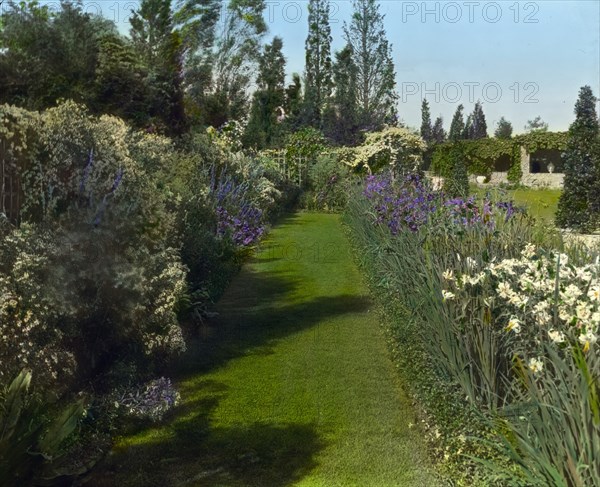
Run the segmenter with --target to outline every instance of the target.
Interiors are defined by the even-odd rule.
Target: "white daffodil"
[[[455,298],[455,294],[449,291],[445,290],[442,291],[443,301],[453,300]]]
[[[591,317],[592,313],[588,303],[582,302],[584,301],[579,301],[576,308],[577,317],[582,320],[584,321],[588,321]]]
[[[535,374],[539,373],[542,371],[544,366],[542,361],[540,359],[536,358],[531,358],[529,361],[528,366],[531,371]]]
[[[529,259],[535,255],[536,247],[534,244],[528,243],[522,251],[521,253],[523,257]]]
[[[588,293],[588,298],[592,301],[600,302],[600,285],[590,287]]]
[[[560,344],[565,342],[565,337],[564,333],[554,330],[552,330],[548,332],[548,334],[549,338],[555,343]]]
[[[504,299],[509,299],[513,292],[511,288],[510,284],[509,284],[505,282],[500,282],[498,285],[497,290],[500,297]]]
[[[578,339],[581,344],[584,345],[584,349],[583,347],[584,353],[588,351],[591,345],[594,345],[597,341],[597,337],[591,330],[584,333],[586,334],[581,334]]]
[[[551,320],[551,316],[548,312],[544,311],[541,312],[537,313],[536,312],[535,317],[536,321],[538,325],[543,326],[547,325]]]
[[[453,270],[449,269],[442,274],[443,278],[447,281],[454,281],[455,279],[454,273]]]
[[[516,334],[520,334],[521,330],[521,324],[519,320],[515,317],[513,315],[509,321],[507,326],[505,327],[506,331],[512,331]]]
[[[572,321],[570,320],[574,317],[573,316],[566,307],[560,305],[559,310],[559,318],[564,321],[567,322]]]

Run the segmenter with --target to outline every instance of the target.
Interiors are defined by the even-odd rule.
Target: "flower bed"
[[[362,197],[353,198],[346,217],[366,268],[381,294],[384,307],[394,316],[393,341],[404,374],[413,382],[412,388],[431,416],[426,421],[434,432],[432,444],[456,481],[472,485],[600,485],[600,471],[593,459],[597,453],[596,439],[600,433],[600,407],[597,378],[600,374],[597,345],[600,322],[600,266],[589,253],[575,248],[559,251],[560,237],[539,226],[509,201],[496,201],[489,198],[450,199],[413,175],[397,182],[386,176],[373,176],[366,180]]]

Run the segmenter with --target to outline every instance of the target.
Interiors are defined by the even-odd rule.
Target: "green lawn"
[[[483,196],[487,191],[505,193],[519,205],[526,207],[531,215],[541,219],[547,222],[553,223],[561,191],[558,189],[544,189],[522,188],[507,190],[499,190],[492,188],[481,188],[474,185],[471,188],[474,194]]]
[[[275,228],[254,260],[237,277],[219,305],[220,317],[216,326],[204,329],[203,339],[191,347],[177,376],[183,402],[163,425],[120,438],[114,452],[88,485],[101,486],[241,486],[274,487],[282,486],[363,487],[411,486],[434,487],[436,483],[420,432],[408,424],[416,422],[410,402],[401,389],[365,285],[354,263],[337,215],[303,213],[291,216]]]

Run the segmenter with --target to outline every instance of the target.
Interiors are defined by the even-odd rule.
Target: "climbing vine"
[[[452,152],[458,147],[466,163],[468,171],[472,174],[489,176],[493,172],[494,164],[499,158],[507,156],[510,158],[510,165],[507,176],[510,182],[519,182],[522,176],[522,171],[520,163],[522,146],[529,154],[544,149],[564,150],[566,148],[567,132],[533,132],[533,133],[518,135],[511,139],[488,138],[475,140],[466,140],[441,144],[436,147],[433,155],[431,169],[436,174],[447,178],[452,171]]]

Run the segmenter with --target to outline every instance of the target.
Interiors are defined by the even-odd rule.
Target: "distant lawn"
[[[437,484],[429,464],[422,434],[409,424],[417,422],[411,403],[401,389],[373,304],[354,261],[337,215],[297,214],[276,227],[254,261],[236,278],[218,306],[219,318],[190,349],[176,377],[183,401],[162,425],[150,426],[119,438],[113,453],[86,485],[97,487],[177,487],[182,486],[243,487],[433,487]]]
[[[497,192],[500,194],[506,194],[509,198],[513,199],[516,204],[526,207],[532,216],[553,224],[557,208],[561,190],[557,189],[544,189],[522,188],[507,190],[492,188],[482,188],[472,184],[471,191],[476,195],[482,196],[489,192]]]

